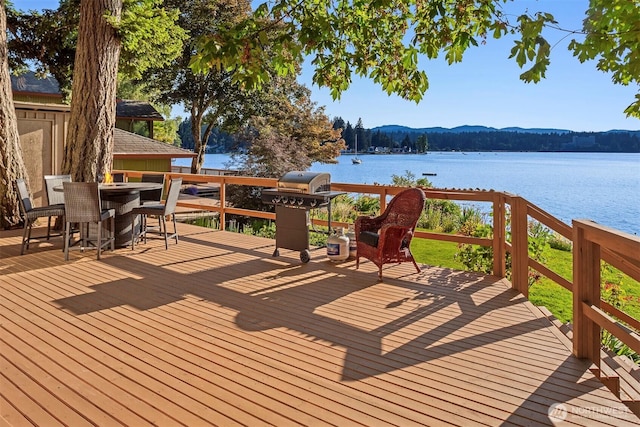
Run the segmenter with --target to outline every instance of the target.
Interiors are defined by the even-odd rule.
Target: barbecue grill
[[[331,229],[331,200],[344,192],[331,191],[330,174],[301,171],[291,171],[282,176],[279,180],[276,188],[263,189],[261,199],[263,203],[275,205],[276,215],[276,248],[272,256],[279,256],[279,248],[295,250],[300,251],[300,259],[304,264],[310,260],[309,243],[309,229],[310,225],[309,210],[327,206],[329,217],[328,223],[329,233]]]

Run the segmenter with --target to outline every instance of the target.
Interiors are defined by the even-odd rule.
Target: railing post
[[[380,200],[379,205],[380,203],[380,213],[384,212],[386,210],[387,200],[386,202],[387,196],[387,192],[385,188],[380,194]]]
[[[506,274],[505,258],[506,254],[505,249],[505,236],[506,232],[505,227],[505,202],[502,193],[496,192],[495,191],[493,199],[493,273],[495,276],[504,278]]]
[[[225,210],[226,206],[226,180],[223,178],[220,184],[219,196],[221,209],[220,212],[220,223],[219,228],[222,232],[226,229],[226,214]]]
[[[167,194],[171,179],[171,172],[165,172],[163,175],[163,181],[162,195],[164,196],[168,195]]]
[[[585,230],[578,221],[574,220],[573,225],[573,352],[576,357],[588,359],[599,367],[600,363],[600,328],[598,324],[587,317],[584,311],[584,305],[600,307],[600,246],[585,237]]]
[[[511,213],[511,226],[512,248],[511,258],[512,268],[512,275],[511,279],[513,287],[528,298],[528,220],[526,200],[521,197],[517,196],[513,198]]]

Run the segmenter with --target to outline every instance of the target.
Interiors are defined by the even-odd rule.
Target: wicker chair
[[[64,207],[64,193],[60,191],[55,191],[54,188],[57,187],[62,186],[64,182],[71,182],[72,180],[71,175],[45,175],[44,178],[46,190],[47,197],[49,206],[53,206],[55,205]]]
[[[148,231],[147,220],[148,216],[157,216],[160,221],[160,228],[159,233],[164,235],[165,243],[165,247],[168,251],[168,240],[174,237],[177,245],[178,241],[178,236],[175,215],[175,210],[182,183],[182,178],[177,178],[171,180],[165,203],[151,204],[147,203],[133,209],[131,213],[132,223],[132,237],[131,241],[132,250],[134,249],[136,240],[143,238],[146,244]],[[166,216],[171,216],[174,230],[172,234],[168,233],[166,221]],[[142,215],[141,228],[140,232],[136,235],[135,219],[139,216],[137,215]]]
[[[163,186],[159,189],[141,191],[140,196],[140,200],[143,205],[146,204],[157,205],[162,202],[162,198],[164,187],[165,179],[164,174],[142,174],[141,182],[157,183],[161,183]]]
[[[382,265],[388,263],[401,263],[407,261],[411,261],[419,273],[421,271],[414,259],[410,249],[410,245],[417,222],[424,208],[425,196],[422,190],[415,188],[411,188],[403,191],[392,199],[384,212],[379,217],[357,217],[355,224],[355,229],[357,244],[356,268],[359,267],[360,257],[365,257],[378,266],[378,276],[382,280]]]
[[[97,249],[97,259],[101,260],[101,252],[105,246],[110,245],[111,251],[115,250],[115,209],[102,209],[98,183],[78,182],[63,182],[66,215],[64,248],[65,260],[69,260],[69,250]],[[70,236],[73,223],[78,223],[80,231],[79,239],[72,243]],[[106,239],[102,237],[103,221],[109,219],[109,235]],[[96,237],[92,238],[89,227],[91,223],[97,224]]]
[[[20,199],[20,208],[24,223],[23,231],[23,235],[21,247],[21,255],[23,255],[25,250],[29,248],[29,245],[32,240],[40,239],[42,237],[32,237],[31,233],[33,224],[38,218],[48,218],[47,232],[46,237],[48,241],[51,237],[60,236],[63,234],[51,234],[51,217],[65,217],[65,209],[64,205],[58,205],[39,207],[34,207],[25,182],[23,179],[17,179],[14,183]]]

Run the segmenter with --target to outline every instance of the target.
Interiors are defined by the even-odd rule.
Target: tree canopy
[[[619,0],[590,0],[590,6],[586,13],[583,30],[586,35],[584,41],[580,42],[573,40],[569,47],[580,61],[597,60],[597,66],[598,70],[611,73],[613,82],[620,85],[640,84],[640,6],[637,1]],[[629,116],[640,117],[640,93],[637,93],[634,101],[624,112]]]
[[[44,75],[49,73],[55,77],[66,98],[70,95],[71,83],[77,38],[77,29],[79,21],[79,0],[62,0],[58,9],[26,12],[13,9],[10,4],[7,10],[7,18],[9,57],[9,65],[13,71],[17,72],[28,69],[30,65],[35,67],[37,72]]]
[[[503,5],[513,0],[384,0],[361,1],[325,0],[275,0],[258,5],[250,19],[227,26],[225,30],[201,40],[198,55],[191,64],[194,69],[201,71],[214,67],[234,71],[234,78],[249,87],[259,87],[270,78],[263,65],[269,63],[281,74],[288,74],[307,56],[314,67],[313,83],[330,89],[335,100],[349,87],[355,76],[369,78],[379,84],[384,91],[418,102],[429,87],[428,75],[421,67],[420,58],[433,59],[443,55],[450,64],[461,61],[468,48],[481,44],[489,37],[500,38],[510,33],[516,37],[510,55],[524,69],[520,77],[524,82],[536,82],[543,78],[550,63],[551,45],[543,35],[543,30],[549,27],[562,28],[552,15],[544,12],[522,14],[515,19],[504,12]],[[585,35],[584,40],[573,39],[569,47],[580,61],[597,59],[597,69],[612,73],[612,82],[625,85],[640,83],[640,9],[634,0],[591,0],[584,19],[583,28],[572,33]],[[628,115],[640,117],[640,95],[636,95],[636,101],[625,110]],[[266,46],[275,47],[268,55]]]
[[[189,33],[190,38],[185,42],[180,54],[164,67],[155,67],[142,74],[142,82],[156,94],[155,100],[172,105],[181,104],[190,112],[191,137],[196,155],[192,162],[191,172],[198,173],[203,166],[207,142],[215,127],[229,129],[248,117],[254,109],[253,95],[239,87],[238,83],[231,79],[232,71],[216,69],[203,73],[194,73],[189,67],[198,38],[214,34],[220,26],[240,21],[248,17],[251,9],[249,0],[239,0],[232,2],[217,0],[166,0],[165,6],[179,11],[177,24]]]
[[[340,129],[335,129],[332,123],[325,114],[323,107],[318,107],[311,99],[310,90],[296,82],[295,76],[275,77],[270,83],[268,89],[260,97],[264,105],[264,114],[251,117],[242,128],[238,138],[244,149],[235,151],[229,166],[244,175],[263,177],[279,177],[292,170],[308,170],[314,162],[333,162],[345,147],[340,135]],[[256,188],[239,186],[228,190],[229,201],[236,206],[255,209],[265,209],[259,198],[260,191]]]
[[[334,129],[333,124],[325,114],[323,106],[319,108],[311,99],[311,93],[309,89],[297,83],[293,77],[280,77],[273,80],[267,96],[263,97],[266,105],[265,114],[253,117],[248,120],[240,136],[241,140],[249,142],[245,152],[239,153],[239,157],[245,159],[236,168],[247,172],[254,176],[269,177],[279,177],[289,170],[306,170],[315,162],[335,162],[335,158],[339,156],[341,150],[345,148],[339,129]]]
[[[7,25],[9,32],[9,55],[10,67],[16,72],[31,66],[35,67],[37,72],[44,75],[50,73],[55,77],[65,95],[70,94],[76,55],[76,50],[80,17],[80,0],[61,0],[58,9],[45,9],[41,11],[20,11],[11,7],[7,7]],[[139,78],[146,70],[165,66],[181,52],[183,43],[188,37],[184,29],[176,24],[178,9],[163,7],[163,0],[123,0],[122,13],[118,18],[107,13],[103,16],[116,32],[121,45],[121,51],[119,59],[119,72],[130,78]]]

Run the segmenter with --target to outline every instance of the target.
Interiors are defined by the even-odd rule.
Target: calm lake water
[[[392,175],[405,175],[407,170],[420,179],[425,172],[436,176],[426,176],[436,188],[481,189],[491,189],[520,195],[569,225],[574,218],[584,218],[634,234],[640,234],[640,154],[619,153],[532,153],[510,152],[434,152],[421,155],[400,154],[390,155],[360,155],[363,164],[357,165],[352,164],[350,155],[340,156],[338,164],[313,164],[311,171],[330,173],[332,182],[376,183],[391,184]],[[225,168],[229,160],[229,155],[210,154],[206,157],[205,168]],[[178,159],[175,165],[190,165],[190,160]],[[489,206],[478,206],[485,211]]]

